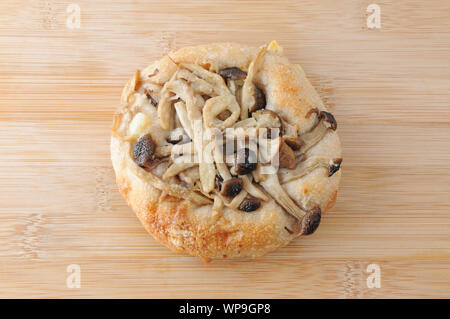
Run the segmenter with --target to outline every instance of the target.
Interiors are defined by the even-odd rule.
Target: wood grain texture
[[[381,7],[381,30],[369,30],[366,26],[366,7],[374,1],[110,1],[73,1],[81,7],[81,29],[66,28],[68,1],[30,1],[3,1],[0,6],[0,242],[0,297],[282,297],[294,298],[323,297],[345,298],[394,297],[450,297],[450,1],[375,1]],[[137,68],[142,68],[172,48],[217,41],[235,41],[259,45],[277,39],[292,62],[301,64],[326,103],[337,117],[344,154],[342,187],[335,208],[324,217],[322,225],[314,235],[296,240],[288,246],[257,260],[215,261],[206,265],[194,258],[177,255],[155,242],[144,230],[117,190],[109,157],[109,141],[112,113],[118,104],[122,86]],[[371,262],[381,266],[381,289],[368,289],[366,268]],[[66,266],[77,263],[81,268],[81,289],[68,289]]]

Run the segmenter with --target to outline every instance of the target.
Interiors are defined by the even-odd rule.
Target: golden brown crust
[[[214,212],[211,205],[198,206],[189,201],[166,194],[151,183],[146,171],[136,165],[130,155],[130,143],[113,135],[111,141],[111,156],[119,189],[146,229],[151,234],[160,242],[174,250],[207,259],[213,258],[258,257],[288,243],[299,235],[301,224],[271,199],[259,211],[248,213],[225,208],[222,213]],[[300,132],[308,130],[312,126],[305,116],[310,109],[315,107],[321,110],[326,110],[320,98],[305,76],[304,72],[299,66],[291,64],[279,53],[269,50],[265,56],[263,66],[256,76],[255,81],[264,91],[267,101],[267,108],[276,112],[285,120],[292,124],[297,124]],[[221,43],[194,47],[188,47],[169,53],[168,58],[176,63],[195,63],[216,72],[222,68],[237,66],[246,72],[258,49],[231,43]],[[323,213],[331,208],[335,201],[341,173],[337,172],[331,177],[327,177],[327,172],[320,168],[299,179],[291,181],[283,185],[290,197],[307,209],[319,206]],[[319,143],[308,151],[309,155],[326,156],[332,158],[342,157],[337,132],[332,131]],[[170,67],[170,63],[166,57],[141,71],[142,76],[147,76],[156,68]],[[161,79],[162,83],[168,79]]]

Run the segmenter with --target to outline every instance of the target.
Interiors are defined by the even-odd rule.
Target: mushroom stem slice
[[[209,83],[203,79],[202,79],[185,69],[181,69],[178,73],[178,78],[184,79],[185,80],[189,82],[195,92],[198,92],[205,95],[213,96],[215,95],[215,91],[213,86]]]
[[[236,196],[235,196],[231,202],[229,202],[227,206],[233,209],[238,209],[238,208],[242,201],[246,198],[247,194],[248,193],[244,190],[243,190]]]
[[[182,63],[181,66],[186,69],[192,72],[193,74],[209,83],[209,84],[213,85],[216,95],[229,95],[231,94],[223,79],[219,74],[211,72],[196,64],[192,64]]]
[[[223,154],[221,150],[222,145],[219,140],[216,137],[215,140],[214,156],[214,160],[218,171],[220,175],[223,180],[227,180],[232,178],[227,165],[225,164]]]
[[[195,153],[194,145],[191,141],[190,143],[172,145],[171,148],[171,157],[174,159],[180,155],[194,155]]]
[[[193,162],[191,157],[189,156],[181,156],[176,159],[173,163],[166,171],[163,175],[163,180],[165,180],[176,175],[185,170],[197,165],[198,164]]]
[[[281,185],[289,182],[303,177],[309,174],[316,169],[321,168],[326,168],[328,176],[333,176],[329,174],[332,170],[337,168],[333,173],[334,174],[338,169],[336,166],[341,164],[339,163],[335,163],[334,160],[330,160],[329,158],[321,156],[315,156],[309,158],[302,162],[297,165],[294,170],[280,169],[279,174],[279,178]]]
[[[183,127],[185,131],[192,140],[192,127],[190,122],[188,116],[186,109],[186,106],[184,102],[180,101],[180,102],[175,103],[175,109],[181,124]]]
[[[179,173],[178,175],[180,179],[180,180],[189,185],[192,187],[194,187],[196,182],[199,180],[199,171],[198,166],[194,166],[194,167],[187,169]]]
[[[306,213],[304,210],[297,206],[285,191],[279,182],[277,174],[267,174],[265,180],[261,181],[260,183],[268,193],[272,196],[274,200],[290,214],[299,220],[302,220]]]
[[[239,177],[242,179],[243,183],[244,190],[254,197],[258,198],[264,201],[268,201],[269,199],[258,187],[253,184],[251,179],[248,175],[244,175]]]
[[[172,107],[171,109],[172,104],[171,95],[172,97],[171,87],[172,83],[176,77],[177,72],[175,72],[170,80],[164,84],[164,86],[161,92],[161,98],[157,105],[157,110],[160,124],[162,128],[167,130],[170,129],[171,123]]]
[[[237,122],[233,125],[233,128],[252,128],[256,127],[257,123],[255,119],[253,118],[247,118],[247,119]]]
[[[202,191],[205,193],[210,193],[214,189],[215,185],[215,181],[216,171],[215,166],[213,160],[213,156],[212,151],[213,143],[211,142],[202,147],[204,148],[197,151],[202,152],[202,156],[199,157],[199,167],[200,179],[202,187]]]

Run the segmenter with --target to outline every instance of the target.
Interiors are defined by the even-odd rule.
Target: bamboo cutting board
[[[388,297],[450,297],[450,1],[374,1],[381,9],[381,29],[369,29],[366,23],[369,1],[115,1],[74,1],[75,8],[69,1],[2,1],[0,8],[0,297],[199,297],[283,297],[292,298],[315,297],[353,298]],[[109,142],[112,113],[118,104],[122,86],[137,68],[142,68],[173,48],[218,41],[238,41],[256,46],[277,39],[292,62],[301,64],[314,85],[337,119],[344,154],[343,177],[337,204],[323,219],[322,225],[314,235],[298,239],[288,246],[256,260],[202,262],[198,259],[176,254],[157,243],[144,230],[117,190],[109,157]],[[69,265],[79,265],[81,277],[80,289],[67,287]],[[381,288],[368,288],[369,264],[379,265]],[[80,10],[79,29],[72,15],[74,8]]]

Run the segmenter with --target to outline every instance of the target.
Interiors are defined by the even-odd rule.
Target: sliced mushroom
[[[180,155],[187,155],[187,154],[191,155],[195,154],[194,144],[192,142],[188,142],[190,143],[172,145],[170,146],[171,148],[171,155],[173,159],[174,159]]]
[[[284,137],[290,137],[297,138],[298,136],[298,124],[291,124],[285,120],[281,120],[281,135]]]
[[[271,163],[274,167],[278,166],[280,168],[287,168],[291,169],[295,168],[296,164],[296,159],[294,151],[287,145],[281,137],[272,140],[259,138],[259,145],[261,160],[263,164]]]
[[[165,180],[176,175],[185,170],[194,166],[198,165],[199,164],[193,162],[191,157],[189,156],[182,156],[177,158],[176,158],[172,164],[166,171],[163,175],[163,180]]]
[[[217,115],[217,118],[222,121],[224,121],[232,115],[231,111],[227,110],[224,111]]]
[[[298,138],[286,136],[287,137],[283,137],[284,142],[294,151],[298,151],[302,146],[303,145],[301,140],[298,139]]]
[[[242,175],[241,178],[243,182],[243,188],[251,195],[262,200],[266,201],[269,199],[268,198],[264,193],[263,191],[262,191],[256,186],[252,183],[251,177],[250,177],[247,175]]]
[[[250,197],[243,200],[239,206],[239,210],[247,212],[251,212],[257,210],[261,206],[261,202],[259,199]]]
[[[304,235],[309,235],[315,232],[319,225],[321,220],[321,211],[320,207],[317,206],[308,212],[305,216],[302,221],[302,228],[301,233]]]
[[[213,206],[213,212],[216,212],[216,214],[220,214],[222,212],[222,208],[223,208],[224,204],[223,200],[218,196],[215,196]]]
[[[233,197],[237,195],[242,191],[243,187],[243,180],[240,178],[233,178],[226,180],[222,183],[221,188],[221,192],[220,190],[221,195],[229,197]]]
[[[136,164],[143,168],[150,168],[156,158],[155,154],[156,150],[156,145],[152,138],[150,134],[147,134],[140,138],[138,142],[134,145],[133,150],[133,156]]]
[[[221,130],[230,127],[237,121],[239,117],[240,109],[239,105],[233,95],[227,95],[223,96],[219,96],[208,99],[205,104],[203,108],[203,117],[206,128],[215,127]],[[223,121],[217,120],[216,117],[220,114],[227,110],[231,111],[231,115]]]
[[[180,102],[175,103],[175,109],[181,124],[186,132],[191,139],[192,137],[192,127],[190,122],[188,116],[186,109],[186,106],[184,102],[180,101]]]
[[[262,128],[276,128],[280,129],[281,127],[281,120],[277,113],[274,112],[270,110],[265,109],[263,110],[259,110],[252,113],[252,118],[254,118],[255,119],[257,123],[257,127]]]
[[[294,169],[296,166],[296,158],[293,150],[289,147],[287,143],[285,143],[280,137],[280,146],[278,154],[279,158],[279,167],[281,168]]]
[[[254,118],[247,118],[247,119],[240,121],[236,122],[233,126],[233,128],[238,128],[240,127],[245,128],[249,128],[256,127],[257,123]]]
[[[211,72],[198,65],[194,64],[188,64],[182,63],[181,66],[186,69],[190,71],[195,75],[204,80],[210,84],[213,85],[215,94],[218,95],[229,95],[230,92],[224,81],[222,77],[216,73]]]
[[[202,94],[212,96],[216,95],[215,91],[214,86],[209,83],[203,79],[200,78],[189,71],[185,69],[180,69],[177,75],[178,78],[184,79],[189,82],[194,91]]]
[[[255,110],[255,105],[262,103],[261,92],[257,93],[257,88],[253,82],[256,74],[259,70],[262,64],[264,56],[266,52],[266,48],[262,47],[258,52],[252,62],[250,63],[247,76],[244,82],[241,94],[241,120],[248,118],[248,114],[249,110]],[[256,99],[259,99],[258,104]]]
[[[303,145],[300,150],[303,153],[307,152],[311,148],[322,140],[325,135],[330,131],[328,130],[333,130],[333,131],[337,129],[337,123],[334,117],[331,113],[324,111],[320,111],[317,109],[312,109],[307,113],[306,118],[309,118],[313,113],[317,114],[317,118],[316,123],[310,131],[300,136]]]
[[[169,135],[166,140],[167,142],[172,144],[176,144],[182,141],[183,140],[187,139],[183,128],[176,128],[169,133]]]
[[[156,188],[165,193],[172,196],[193,202],[194,204],[201,205],[207,205],[213,203],[210,199],[198,193],[180,185],[165,182],[150,172],[147,172],[147,176],[150,180],[151,184]]]
[[[329,158],[320,156],[316,156],[308,158],[304,161],[299,163],[295,169],[296,170],[291,170],[281,169],[279,172],[279,178],[281,185],[286,183],[303,177],[309,174],[316,169],[323,168],[327,170],[328,177],[330,177],[339,170],[342,159],[343,158],[339,158],[331,160]]]
[[[245,175],[252,172],[254,170],[255,170],[258,164],[257,160],[257,156],[254,151],[249,149],[250,148],[241,148],[241,149],[237,151],[236,160],[235,170],[237,174],[241,175]]]
[[[173,145],[169,144],[167,145],[165,145],[157,146],[156,151],[156,157],[159,158],[164,158],[170,156],[172,152],[172,149]]]
[[[306,213],[304,210],[297,206],[285,191],[279,182],[277,174],[268,174],[264,180],[259,183],[263,186],[267,193],[269,193],[276,202],[290,214],[295,217],[299,220],[302,220]]]
[[[263,109],[266,107],[266,98],[264,92],[259,88],[255,85],[253,91],[253,97],[255,102],[254,103],[249,109],[250,112],[253,112],[258,110]]]
[[[199,168],[200,182],[203,194],[209,194],[214,189],[215,171],[214,164],[212,160],[212,149],[209,147],[204,145],[202,133],[202,117],[199,105],[195,103],[194,93],[191,87],[183,80],[178,80],[177,87],[178,85],[178,95],[182,96],[185,101],[188,118],[192,128],[192,141],[199,160]]]
[[[173,94],[171,88],[176,77],[176,71],[170,80],[164,84],[163,88],[161,91],[161,98],[158,103],[157,108],[159,120],[161,127],[166,130],[170,129],[172,123],[171,119],[172,111],[172,102],[171,98]]]
[[[199,179],[199,171],[198,167],[194,166],[194,167],[187,169],[179,173],[178,175],[181,181],[193,187]]]
[[[247,75],[245,72],[240,69],[236,67],[230,67],[221,70],[218,72],[223,78],[232,80],[236,80],[245,79],[245,78]]]
[[[147,97],[148,98],[150,103],[155,107],[156,107],[158,103],[157,99],[153,97],[152,91],[147,88],[143,90],[145,91],[144,92]]]
[[[199,157],[199,167],[200,179],[203,193],[210,193],[214,189],[216,172],[213,159],[213,153],[214,143],[212,142],[207,143],[202,149],[197,149],[197,154],[203,153]]]
[[[316,230],[320,223],[321,215],[321,209],[317,206],[307,211],[300,207],[295,204],[294,202],[285,191],[279,182],[277,174],[269,174],[265,180],[261,184],[277,203],[289,213],[300,221],[302,226],[301,230],[301,234],[306,235],[312,234]]]
[[[340,166],[342,162],[342,158],[336,158],[334,159],[333,159],[329,167],[328,173],[328,177],[330,177],[334,175],[340,168]]]
[[[230,173],[227,165],[225,164],[223,155],[222,150],[223,145],[221,143],[216,137],[215,143],[216,143],[214,151],[214,160],[218,171],[222,180],[227,180],[231,178],[231,174]]]
[[[242,190],[242,191],[230,201],[229,200],[228,198],[224,197],[219,193],[216,193],[216,197],[217,196],[221,197],[222,200],[226,206],[232,209],[238,209],[238,208],[241,203],[247,196],[248,195],[246,191],[244,190]]]
[[[123,89],[121,96],[121,103],[124,104],[130,103],[130,98],[135,92],[140,80],[140,71],[138,68],[135,73],[133,77],[129,79],[129,80]]]

